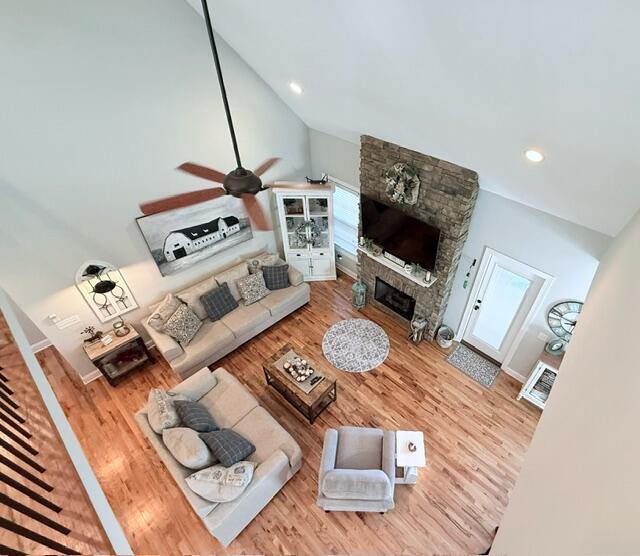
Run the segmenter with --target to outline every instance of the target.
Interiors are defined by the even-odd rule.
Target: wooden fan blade
[[[218,198],[226,194],[226,191],[222,188],[208,188],[205,189],[176,195],[140,204],[140,209],[144,215],[149,215],[183,207]]]
[[[255,195],[246,193],[241,195],[241,198],[254,227],[258,230],[265,231],[272,229],[270,222],[264,213]]]
[[[270,169],[272,167],[282,159],[279,158],[269,158],[253,171],[255,175],[260,176]]]
[[[178,167],[177,169],[200,178],[209,180],[220,184],[224,183],[225,175],[220,171],[190,162],[185,162]]]

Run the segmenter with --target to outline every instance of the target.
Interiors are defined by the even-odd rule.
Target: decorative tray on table
[[[314,368],[312,363],[297,355],[293,350],[290,350],[274,363],[275,367],[287,377],[292,382],[305,393],[309,393],[326,377],[321,372]]]

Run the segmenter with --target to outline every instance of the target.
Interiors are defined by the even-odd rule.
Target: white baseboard
[[[104,375],[97,369],[86,375],[81,377],[82,382],[86,385]]]
[[[339,264],[336,264],[336,268],[345,274],[351,277],[355,280],[357,280],[357,273],[356,273],[349,269]]]
[[[42,340],[31,345],[30,347],[33,353],[37,353],[51,346],[52,344],[48,338],[46,338]]]
[[[510,376],[514,378],[520,382],[523,383],[527,380],[527,377],[510,368],[511,367],[508,367],[504,366],[500,369]]]

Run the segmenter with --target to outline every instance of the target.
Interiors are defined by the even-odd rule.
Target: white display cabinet
[[[315,189],[309,189],[307,184],[300,184],[301,188],[297,190],[289,184],[287,188],[279,188],[277,183],[271,189],[275,195],[285,257],[288,264],[302,272],[306,281],[323,280],[336,280],[333,220],[333,186],[329,185]]]

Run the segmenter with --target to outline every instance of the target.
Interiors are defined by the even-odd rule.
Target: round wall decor
[[[567,341],[571,339],[572,334],[583,306],[583,303],[578,301],[565,301],[556,304],[551,308],[547,316],[547,321],[550,328],[555,335]]]
[[[420,184],[418,173],[414,168],[407,164],[398,162],[393,165],[390,169],[386,171],[384,177],[386,186],[385,191],[388,198],[397,203],[412,205],[417,202]]]

